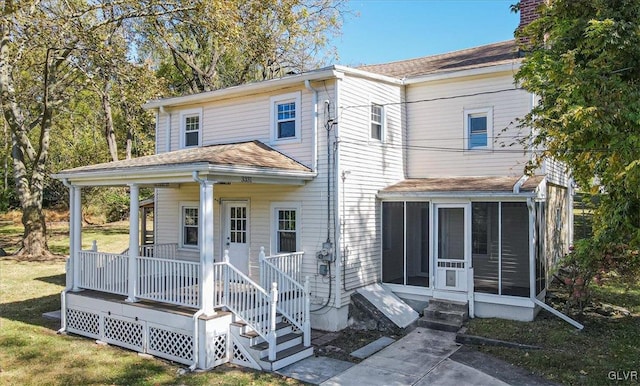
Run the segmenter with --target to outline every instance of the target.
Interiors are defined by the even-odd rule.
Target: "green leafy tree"
[[[594,236],[578,243],[569,261],[580,273],[580,281],[585,282],[606,272],[614,272],[636,282],[640,269],[640,4],[637,0],[554,0],[540,6],[541,17],[519,32],[520,37],[529,37],[523,48],[528,53],[515,79],[525,88],[539,97],[539,103],[525,118],[522,123],[533,128],[532,141],[540,149],[531,168],[537,167],[543,158],[552,157],[566,164],[581,189],[603,192],[594,216]]]
[[[167,13],[160,17],[148,18],[138,25],[139,44],[143,55],[151,56],[158,65],[158,75],[166,78],[174,94],[194,93],[213,90],[248,82],[273,78],[314,68],[324,62],[323,52],[330,58],[334,56],[327,48],[328,37],[339,32],[342,18],[346,12],[344,8],[345,0],[190,0],[191,9]]]
[[[66,1],[6,0],[0,4],[0,104],[4,122],[8,126],[12,139],[12,160],[14,186],[22,211],[24,234],[20,254],[39,256],[49,255],[46,239],[46,225],[42,207],[50,155],[51,133],[59,113],[68,106],[69,100],[81,90],[86,88],[86,75],[93,71],[88,67],[96,64],[91,55],[102,50],[95,42],[103,41],[111,26],[141,17],[160,16],[162,11],[157,9],[153,0],[143,1],[74,0]],[[172,4],[169,0],[162,4]]]

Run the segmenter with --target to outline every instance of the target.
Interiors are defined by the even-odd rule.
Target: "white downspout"
[[[70,253],[70,257],[65,264],[65,279],[66,283],[64,289],[61,293],[61,324],[60,329],[56,332],[60,334],[66,332],[66,315],[67,293],[73,286],[73,263],[74,235],[74,231],[71,227],[72,222],[70,214],[69,221]],[[74,189],[66,178],[62,180],[63,185],[69,189],[69,203],[70,213],[74,198]],[[69,284],[69,271],[71,271],[71,287]]]
[[[159,110],[160,113],[168,115],[167,116],[166,120],[165,141],[165,151],[170,153],[171,149],[171,124],[172,116],[170,112],[166,110],[162,105]]]
[[[197,367],[199,359],[199,346],[198,321],[200,316],[205,312],[202,308],[196,312],[193,316],[194,324],[194,362],[189,368],[190,371],[194,371]]]
[[[580,330],[581,330],[585,327],[580,323],[543,302],[537,299],[535,292],[535,254],[536,240],[534,236],[535,218],[535,206],[532,198],[527,198],[527,204],[529,211],[529,233],[530,243],[529,247],[530,287],[530,298],[534,304],[535,304],[550,312]]]
[[[513,193],[517,194],[520,193],[520,189],[524,183],[529,177],[528,175],[524,175],[514,184],[513,189]]]
[[[317,172],[318,156],[318,140],[317,136],[318,130],[318,91],[312,87],[309,80],[305,80],[304,84],[305,84],[306,89],[312,92],[313,117],[312,124],[312,138],[313,142],[312,151],[312,164],[311,168],[313,172]]]

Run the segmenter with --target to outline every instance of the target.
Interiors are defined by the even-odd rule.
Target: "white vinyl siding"
[[[345,276],[342,292],[342,304],[348,304],[350,296],[353,290],[367,284],[379,281],[381,273],[381,247],[382,241],[380,232],[381,208],[376,198],[377,192],[381,189],[404,178],[402,114],[402,91],[401,86],[372,81],[347,75],[339,84],[339,104],[338,109],[339,119],[338,134],[340,138],[339,149],[339,166],[336,195],[338,196],[342,238],[339,248]],[[384,116],[383,141],[369,140],[371,136],[371,101],[384,106]]]
[[[514,87],[512,72],[507,72],[467,78],[420,83],[407,86],[406,97],[411,103],[407,105],[407,152],[407,178],[467,176],[521,176],[531,154],[525,154],[519,140],[528,135],[529,131],[517,127],[517,119],[528,113],[531,107],[531,95],[525,91]],[[488,126],[493,128],[492,132],[487,132],[487,149],[480,151],[469,150],[468,135],[468,125],[465,118],[465,112],[481,112],[490,112]]]

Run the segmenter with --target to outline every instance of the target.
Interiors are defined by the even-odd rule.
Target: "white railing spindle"
[[[79,282],[78,286],[82,288],[123,295],[127,295],[127,279],[128,275],[126,262],[128,256],[101,252],[85,251],[79,251],[78,255],[80,262]]]

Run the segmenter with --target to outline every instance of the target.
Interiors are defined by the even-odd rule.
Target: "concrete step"
[[[276,341],[276,352],[280,352],[303,343],[302,335],[297,333],[290,333],[281,336],[277,336]],[[268,356],[268,342],[264,341],[262,342],[251,346],[251,349],[256,350],[259,354],[260,357]]]
[[[269,366],[271,371],[275,371],[313,355],[313,346],[306,347],[300,344],[282,351],[281,351],[276,354],[276,358],[273,362],[268,360],[268,355],[261,357],[261,361]]]
[[[468,304],[469,303],[438,299],[430,299],[428,306],[424,310],[424,316],[418,320],[418,326],[444,331],[457,332],[468,318]]]
[[[450,310],[440,310],[427,307],[424,311],[424,318],[429,319],[435,321],[439,321],[453,323],[461,325],[468,319],[468,311]]]
[[[423,317],[417,320],[417,326],[420,327],[429,328],[435,330],[453,332],[457,332],[463,325],[453,322],[442,321],[430,319],[426,317]]]
[[[429,300],[427,308],[430,308],[440,310],[445,310],[468,311],[468,302],[462,302],[450,300],[438,299],[433,298]]]

